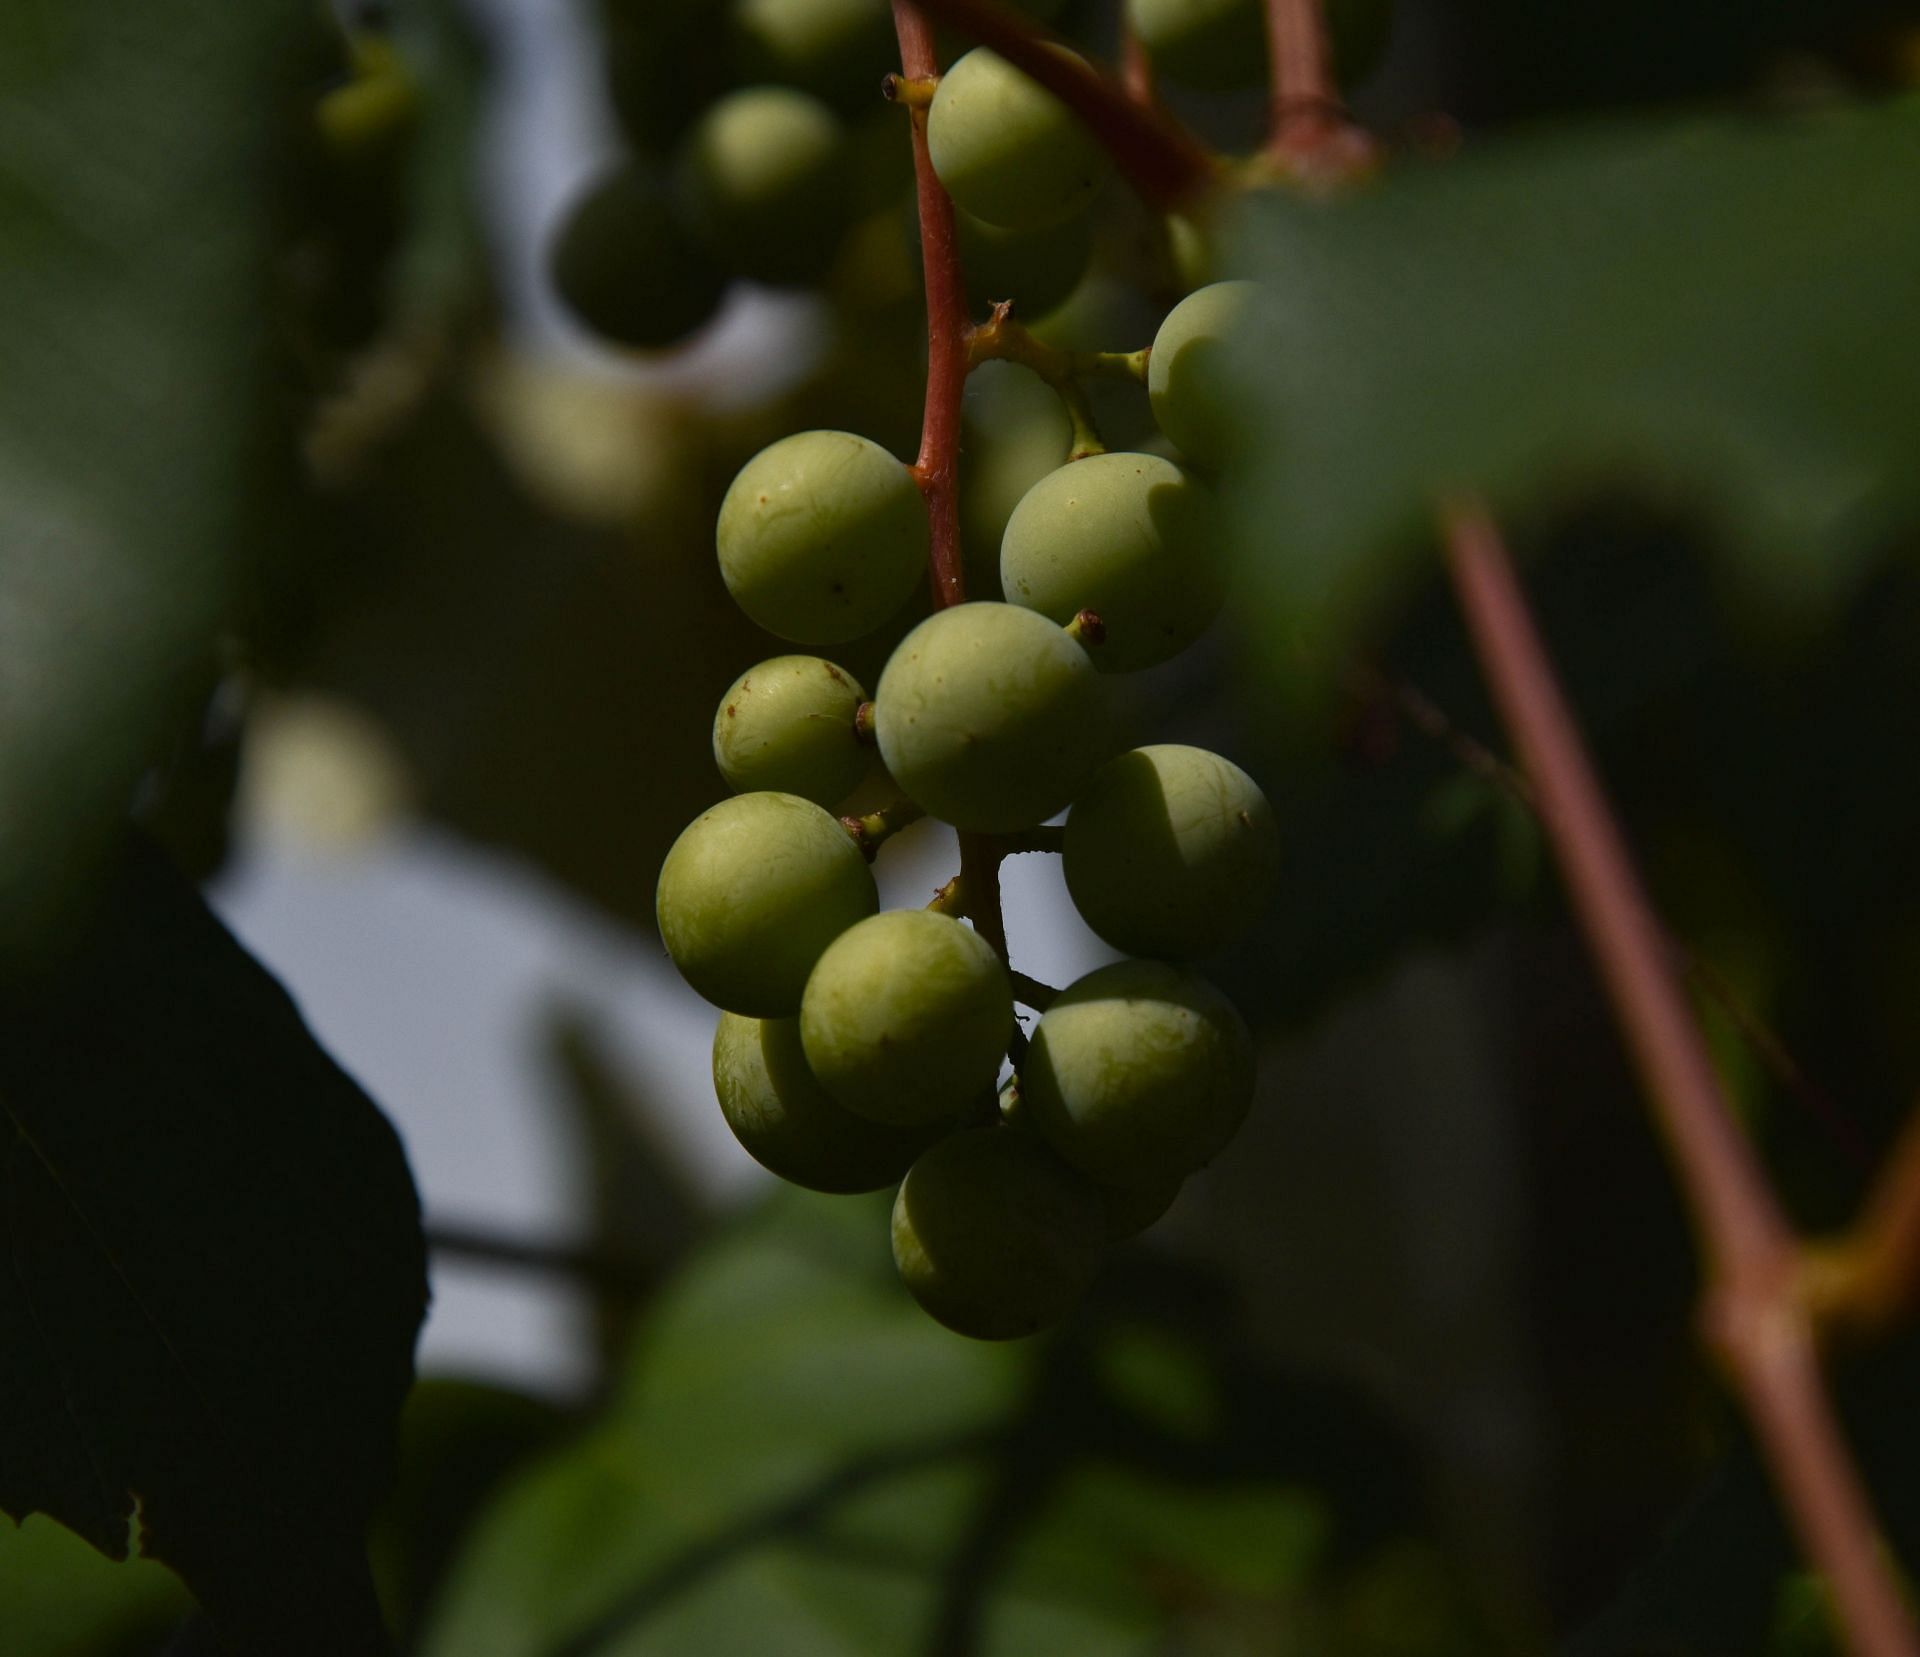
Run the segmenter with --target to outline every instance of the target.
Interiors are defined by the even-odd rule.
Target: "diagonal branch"
[[[1061,99],[1081,120],[1142,197],[1153,207],[1168,211],[1190,205],[1209,190],[1216,178],[1215,161],[1186,128],[1151,104],[1139,102],[1077,55],[1062,49],[1024,17],[994,0],[919,0],[915,9],[952,27],[991,49]],[[902,11],[901,0],[896,0],[896,20]]]
[[[1669,948],[1649,905],[1532,620],[1496,527],[1479,502],[1454,503],[1443,514],[1452,579],[1489,686],[1528,773],[1575,912],[1603,981],[1702,1235],[1708,1266],[1707,1330],[1745,1406],[1801,1544],[1831,1585],[1839,1621],[1861,1657],[1915,1657],[1920,1639],[1879,1549],[1874,1520],[1825,1393],[1801,1288],[1801,1251],[1727,1102],[1686,1004]]]

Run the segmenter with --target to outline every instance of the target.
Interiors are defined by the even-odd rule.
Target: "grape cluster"
[[[715,548],[724,585],[754,623],[797,648],[742,672],[714,714],[713,755],[731,795],[693,820],[667,854],[657,885],[657,921],[667,953],[691,986],[722,1011],[713,1046],[713,1081],[725,1119],[746,1151],[781,1178],[842,1194],[897,1186],[891,1240],[902,1280],[932,1317],[984,1340],[1026,1336],[1060,1319],[1091,1282],[1108,1247],[1152,1224],[1236,1132],[1254,1093],[1254,1043],[1239,1013],[1189,963],[1221,951],[1258,918],[1278,876],[1278,838],[1269,804],[1247,773],[1222,756],[1182,744],[1125,747],[1112,703],[1114,677],[1165,663],[1201,638],[1225,600],[1211,474],[1231,453],[1232,433],[1214,411],[1254,291],[1228,282],[1198,289],[1171,310],[1149,350],[1102,362],[1142,379],[1165,452],[1105,452],[1091,436],[1077,376],[1096,370],[1039,346],[1002,312],[981,338],[1023,342],[1040,406],[982,365],[964,409],[969,433],[1016,422],[1027,435],[962,471],[961,514],[968,539],[998,544],[984,599],[948,604],[919,619],[932,537],[921,477],[904,460],[857,433],[819,429],[779,438],[740,467],[718,511]],[[671,164],[630,161],[581,202],[554,250],[560,292],[610,339],[644,345],[685,331],[730,273],[778,283],[810,279],[828,258],[837,110],[886,32],[878,0],[739,0],[723,40],[734,64],[771,79],[725,91],[687,121]],[[1063,104],[990,51],[963,54],[929,91],[925,136],[935,173],[958,207],[962,256],[989,300],[1063,294],[1085,269],[1088,203],[1103,187],[1103,155]],[[973,915],[998,912],[998,897],[968,888],[1012,850],[1057,850],[1072,901],[1096,935],[1131,957],[1053,992],[1016,973]],[[893,829],[925,815],[962,832],[967,869],[925,909],[881,911],[870,861]],[[814,653],[904,626],[869,694],[850,670]],[[878,763],[894,798],[877,813],[838,816]],[[1028,1040],[1016,1019],[1016,1000],[1041,1014]],[[677,0],[651,0],[657,30]]]

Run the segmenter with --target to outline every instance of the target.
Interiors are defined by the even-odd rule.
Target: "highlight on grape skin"
[[[1088,974],[1057,997],[1038,1022],[1021,1076],[1024,1101],[1042,1135],[1065,1160],[1097,1182],[1125,1187],[1160,1186],[1170,1174],[1190,1173],[1209,1161],[1232,1138],[1251,1103],[1254,1083],[1254,1045],[1243,1019],[1222,994],[1189,969],[1154,961],[1123,961]]]
[[[1075,907],[1092,930],[1111,946],[1137,956],[1189,959],[1216,954],[1258,923],[1273,893],[1280,864],[1279,836],[1267,797],[1245,771],[1220,755],[1182,744],[1141,747],[1111,760],[1096,773],[1069,813],[1064,839],[1063,873]]]
[[[720,508],[716,539],[721,572],[730,594],[751,619],[779,637],[814,646],[848,641],[883,625],[902,606],[923,578],[930,538],[926,510],[910,469],[881,446],[853,433],[811,430],[778,440],[750,460],[732,482]]]
[[[656,916],[663,944],[681,975],[703,997],[726,1010],[756,1017],[788,1017],[797,1014],[808,975],[822,951],[846,928],[876,911],[879,899],[870,868],[839,820],[812,802],[782,792],[758,792],[731,797],[701,814],[676,840],[663,863],[656,890]]]
[[[866,695],[859,683],[843,669],[817,656],[787,655],[763,661],[740,676],[723,696],[713,722],[712,745],[717,768],[734,793],[768,790],[797,795],[823,807],[833,807],[858,785],[868,768],[869,750],[855,735],[855,716]]]
[[[991,51],[979,47],[959,58],[942,76],[928,113],[928,140],[933,167],[958,207],[987,223],[1009,229],[1033,229],[1056,222],[1085,207],[1106,170],[1104,155],[1077,119],[1054,95]]]
[[[876,688],[874,721],[878,745],[890,774],[912,800],[932,815],[966,831],[1008,831],[1037,824],[1066,806],[1107,750],[1107,711],[1099,675],[1082,646],[1044,616],[1015,605],[971,602],[938,611],[907,635],[891,656]]]
[[[1223,594],[1217,549],[1216,516],[1210,490],[1169,460],[1149,454],[1111,453],[1088,457],[1050,473],[1034,485],[1009,518],[1002,545],[1000,575],[1006,597],[1064,625],[1085,609],[1099,615],[1105,638],[1092,655],[1096,666],[1109,671],[1130,671],[1158,664],[1192,645],[1220,612]]]
[[[990,1094],[1016,1023],[1008,972],[982,937],[958,920],[925,910],[893,910],[862,920],[825,949],[808,980],[801,1006],[800,1029],[808,1065],[824,1087],[846,1107],[878,1122],[907,1126],[937,1122]]]
[[[1109,1221],[1098,1193],[1036,1138],[1007,1127],[964,1130],[940,1142],[917,1160],[901,1185],[893,1208],[892,1241],[895,1262],[904,1284],[927,1313],[954,1332],[980,1340],[1007,1340],[1035,1334],[1066,1317],[1099,1271]]]
[[[723,1116],[742,1147],[761,1165],[784,1180],[818,1192],[850,1194],[880,1190],[897,1182],[938,1132],[886,1126],[846,1109],[822,1087],[807,1066],[796,1019],[760,1020],[723,1012],[716,1028],[712,1052],[713,1082]]]
[[[792,88],[766,86],[741,89],[714,102],[685,138],[675,164],[676,181],[687,218],[712,255],[731,271],[772,285],[806,285],[822,277],[838,252],[844,224],[843,133],[837,117],[819,100]]]
[[[660,349],[677,343],[713,317],[725,289],[725,279],[694,240],[660,180],[642,163],[630,160],[595,179],[569,206],[548,251],[548,268],[558,298],[582,324],[609,342],[637,349]]]

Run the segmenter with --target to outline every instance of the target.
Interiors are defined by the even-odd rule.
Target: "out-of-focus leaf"
[[[241,576],[244,523],[262,431],[262,366],[276,165],[283,153],[281,70],[314,21],[302,0],[210,7],[187,0],[66,0],[0,10],[0,405],[0,949],[22,947],[110,842],[138,780],[209,680],[209,657]]]
[[[1238,362],[1249,459],[1226,476],[1260,637],[1280,624],[1309,640],[1316,659],[1336,667],[1349,632],[1399,593],[1410,556],[1432,537],[1433,501],[1447,491],[1481,490],[1501,510],[1524,512],[1604,481],[1648,484],[1700,514],[1740,556],[1728,583],[1789,615],[1830,611],[1920,505],[1920,224],[1920,99],[1765,122],[1697,119],[1491,143],[1443,167],[1410,168],[1373,191],[1333,205],[1265,198],[1249,203],[1233,231],[1236,267],[1269,287],[1273,310]]]
[[[886,1252],[884,1203],[783,1193],[694,1262],[663,1297],[635,1347],[630,1378],[601,1427],[518,1482],[491,1512],[454,1574],[423,1649],[431,1657],[574,1657],[708,1651],[889,1656],[922,1649],[1095,1657],[1143,1657],[1179,1618],[1202,1624],[1223,1606],[1294,1604],[1319,1591],[1328,1528],[1340,1508],[1299,1479],[1273,1461],[1273,1413],[1287,1417],[1279,1437],[1341,1441],[1356,1412],[1337,1408],[1313,1419],[1314,1391],[1263,1384],[1245,1411],[1216,1380],[1219,1418],[1169,1440],[1123,1400],[1107,1398],[1081,1344],[1105,1324],[1014,1347],[969,1344],[931,1324],[899,1287]],[[1352,1461],[1376,1494],[1393,1485],[1391,1435],[1381,1432]]]
[[[185,1619],[193,1605],[177,1578],[156,1562],[142,1559],[113,1562],[71,1532],[48,1519],[37,1516],[18,1526],[0,1523],[0,1650],[35,1657],[99,1657],[136,1649],[139,1641],[150,1651],[167,1629]]]
[[[417,1203],[402,1151],[386,1119],[310,1037],[288,997],[237,945],[157,853],[141,848],[128,861],[93,918],[54,961],[0,993],[0,1234],[8,1251],[0,1302],[0,1512],[51,1514],[113,1558],[125,1557],[136,1510],[140,1552],[172,1565],[242,1650],[347,1657],[384,1646],[364,1551],[364,1527],[391,1473],[392,1439],[427,1293]]]

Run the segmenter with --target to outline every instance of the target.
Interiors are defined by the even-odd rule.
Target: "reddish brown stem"
[[[1142,197],[1156,209],[1175,210],[1190,205],[1210,188],[1216,176],[1215,162],[1197,138],[1158,107],[1134,101],[1122,86],[1102,75],[1079,56],[1062,50],[1026,18],[993,0],[920,0],[920,9],[994,51],[1059,97],[1081,120]]]
[[[1274,146],[1300,127],[1338,125],[1343,118],[1332,71],[1332,53],[1322,0],[1266,0],[1271,72],[1270,137]]]
[[[1800,1542],[1832,1588],[1836,1612],[1854,1651],[1867,1657],[1914,1657],[1920,1642],[1894,1581],[1882,1560],[1872,1514],[1822,1386],[1800,1286],[1800,1252],[1713,1072],[1703,1039],[1688,1010],[1672,960],[1526,605],[1497,528],[1479,503],[1462,503],[1444,514],[1451,574],[1482,668],[1531,782],[1573,906],[1702,1233],[1709,1274],[1707,1331],[1743,1400]]]
[[[910,111],[928,324],[928,368],[921,448],[913,471],[926,501],[930,527],[930,578],[936,609],[966,601],[965,569],[958,514],[958,472],[962,399],[969,367],[969,319],[951,201],[933,169],[927,141],[927,108],[915,105]],[[961,833],[959,882],[965,893],[968,919],[1004,962],[1008,956],[999,889],[1000,852],[989,837]],[[910,80],[932,79],[940,70],[932,27],[925,12],[910,0],[892,0],[904,75]]]

